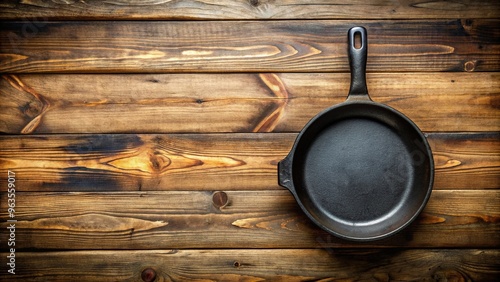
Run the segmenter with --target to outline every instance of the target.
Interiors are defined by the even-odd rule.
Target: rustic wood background
[[[0,217],[1,281],[252,281],[269,280],[292,281],[496,281],[500,280],[500,4],[497,0],[306,1],[252,0],[148,0],[80,1],[12,0],[0,2],[0,169]],[[346,47],[346,31],[354,25],[366,26],[369,35],[368,86],[373,100],[387,104],[403,112],[428,134],[437,169],[433,194],[421,217],[407,229],[389,240],[361,244],[335,239],[312,224],[301,212],[290,193],[277,185],[276,165],[290,149],[297,134],[309,119],[328,106],[344,101],[350,83]],[[16,172],[16,276],[7,273],[7,170]]]

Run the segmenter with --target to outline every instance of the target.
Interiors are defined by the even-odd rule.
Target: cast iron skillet
[[[424,135],[411,120],[391,107],[374,102],[369,97],[366,84],[367,34],[364,27],[354,27],[348,31],[348,53],[351,71],[351,83],[347,100],[324,111],[312,119],[299,134],[288,156],[278,164],[278,176],[280,185],[289,189],[304,212],[317,225],[335,236],[354,241],[369,241],[385,238],[403,229],[415,219],[425,206],[431,193],[434,173],[432,153]],[[355,48],[355,36],[360,36],[361,47]]]

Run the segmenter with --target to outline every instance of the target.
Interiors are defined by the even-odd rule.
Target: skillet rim
[[[435,169],[434,161],[432,151],[425,135],[415,123],[405,115],[390,106],[380,103],[372,101],[369,96],[359,97],[349,96],[344,102],[334,105],[322,111],[309,120],[297,136],[289,153],[283,160],[278,163],[278,178],[279,185],[288,189],[292,194],[302,210],[310,220],[311,220],[318,226],[329,233],[340,238],[352,241],[366,242],[378,240],[386,238],[398,233],[410,225],[421,213],[426,206],[431,195],[433,188]],[[381,108],[384,112],[390,112],[402,118],[422,140],[425,147],[425,153],[429,161],[428,165],[429,169],[429,180],[425,188],[426,190],[425,196],[421,202],[419,207],[406,222],[380,235],[366,236],[352,236],[340,233],[332,230],[326,226],[319,220],[314,217],[304,205],[301,199],[298,195],[294,179],[293,163],[297,153],[297,148],[301,142],[302,138],[311,126],[315,124],[318,119],[320,119],[329,112],[337,110],[342,107],[351,106],[353,105],[368,105]],[[397,135],[401,140],[401,134]]]

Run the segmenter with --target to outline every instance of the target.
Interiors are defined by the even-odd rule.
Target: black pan
[[[385,238],[405,228],[416,218],[425,206],[431,193],[434,173],[434,168],[431,150],[424,135],[410,119],[392,108],[372,101],[368,94],[365,77],[367,56],[367,33],[364,27],[354,27],[348,31],[348,53],[351,71],[351,83],[347,100],[324,111],[312,119],[299,134],[289,155],[278,164],[278,176],[280,185],[289,189],[306,215],[321,228],[336,236],[346,239],[358,241],[369,241]],[[361,46],[355,46],[355,37],[360,39]]]

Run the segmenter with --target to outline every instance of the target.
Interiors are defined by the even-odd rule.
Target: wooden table
[[[207,0],[19,1],[0,2],[0,133],[0,216],[1,281],[12,281],[252,281],[269,280],[292,281],[390,281],[498,281],[500,277],[500,2],[495,0],[475,1],[327,1]],[[354,25],[366,26],[369,35],[368,86],[372,99],[387,104],[408,115],[428,136],[437,168],[432,197],[421,216],[408,229],[389,239],[367,243],[348,242],[335,238],[312,224],[299,208],[289,192],[277,185],[276,165],[290,149],[297,134],[309,119],[324,109],[344,100],[350,85],[345,33]],[[15,249],[15,276],[8,272],[11,251]]]

